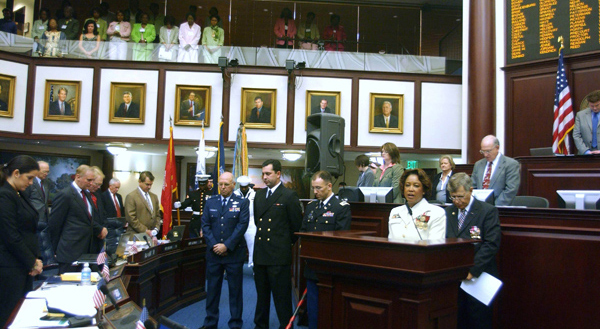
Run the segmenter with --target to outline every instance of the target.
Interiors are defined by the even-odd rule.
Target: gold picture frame
[[[247,129],[275,129],[276,115],[276,105],[277,89],[264,89],[242,88],[241,119]],[[259,98],[261,102],[261,110],[257,111],[258,102]]]
[[[175,125],[188,126],[202,126],[203,121],[205,127],[209,127],[210,117],[211,86],[176,85],[175,109],[174,111]],[[189,103],[191,94],[193,93],[193,98],[190,105]]]
[[[400,94],[388,94],[370,93],[370,112],[369,117],[370,119],[369,132],[384,133],[403,134],[403,118],[404,106],[403,101],[404,95]],[[387,120],[385,120],[384,111],[384,104],[387,111],[387,105],[392,107]]]
[[[306,118],[310,115],[318,113],[322,113],[321,108],[321,101],[326,101],[325,108],[325,113],[340,115],[340,106],[341,92],[336,92],[318,91],[306,90],[306,104],[305,127],[305,131],[307,122]]]
[[[143,124],[145,119],[145,109],[146,87],[146,83],[127,83],[111,82],[109,112],[109,123]]]
[[[0,117],[14,118],[14,103],[15,95],[16,77],[7,75],[0,74]]]
[[[50,80],[46,80],[44,99],[43,119],[47,121],[66,121],[79,122],[80,107],[81,99],[81,81]]]

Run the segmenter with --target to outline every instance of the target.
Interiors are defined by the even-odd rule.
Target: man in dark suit
[[[120,104],[119,108],[115,114],[115,117],[130,118],[140,118],[140,109],[137,103],[132,102],[132,92],[126,91],[123,95],[124,102]]]
[[[94,244],[94,237],[104,239],[107,233],[107,229],[99,224],[99,214],[95,212],[90,195],[86,191],[94,181],[95,177],[93,169],[86,165],[82,165],[77,168],[74,183],[62,190],[54,197],[48,225],[53,248],[59,265],[59,273],[71,271],[78,271],[78,269],[71,267],[71,263],[85,253],[94,253],[99,252]]]
[[[44,161],[37,161],[40,168],[37,177],[33,178],[33,183],[23,192],[29,199],[31,203],[38,212],[38,223],[37,228],[38,244],[40,248],[40,254],[45,265],[50,264],[55,262],[49,234],[47,230],[48,222],[48,201],[49,185],[46,179],[49,173],[49,164]]]
[[[315,108],[314,107],[310,114],[323,113],[333,113],[331,109],[328,106],[328,102],[326,99],[322,99],[320,102],[319,106]]]
[[[105,176],[100,168],[96,166],[91,167],[94,172],[95,177],[93,181],[88,190],[94,207],[94,211],[98,214],[97,218],[99,223],[108,230],[108,224],[106,212],[102,199],[102,194],[100,190],[104,180]],[[99,239],[96,237],[93,238],[97,247],[97,250],[101,250],[105,243],[106,239]]]
[[[230,172],[225,172],[219,176],[220,196],[216,196],[207,200],[205,210],[202,216],[202,230],[207,245],[206,262],[207,293],[206,310],[206,315],[202,329],[206,328],[213,329],[218,328],[219,312],[219,305],[223,279],[223,273],[226,271],[229,291],[229,304],[231,317],[228,323],[230,328],[242,328],[243,292],[243,266],[246,256],[244,234],[249,224],[249,202],[233,194],[235,183],[233,176]]]
[[[312,177],[312,185],[313,191],[317,200],[311,201],[306,207],[300,232],[349,230],[351,222],[351,213],[349,204],[345,201],[341,202],[332,194],[332,178],[331,174],[325,171],[318,171]],[[306,265],[304,275],[307,280],[307,307],[308,313],[309,329],[318,329],[318,290],[317,285],[318,279],[313,270]]]
[[[391,114],[392,110],[392,104],[388,101],[384,101],[382,105],[382,114],[375,116],[374,121],[374,127],[383,128],[398,128],[399,124],[398,117]]]
[[[196,175],[196,179],[198,184],[198,189],[189,193],[183,203],[179,201],[174,202],[174,207],[175,209],[191,207],[193,211],[189,226],[190,238],[201,237],[202,224],[201,219],[205,206],[207,196],[211,195],[211,191],[208,185],[208,179],[211,175]]]
[[[251,110],[251,114],[248,120],[248,122],[253,123],[270,123],[271,121],[271,112],[269,108],[267,108],[263,107],[264,104],[262,98],[259,96],[257,96],[254,101],[255,101],[255,106],[256,107]]]
[[[363,154],[355,157],[355,165],[360,173],[356,185],[358,187],[372,187],[375,179],[375,176],[373,172],[369,167],[370,161],[369,157]]]
[[[0,111],[8,111],[8,104],[4,100],[0,99]],[[0,95],[2,95],[2,86],[0,83]]]
[[[124,217],[124,206],[122,196],[118,192],[120,188],[121,184],[119,180],[113,177],[109,182],[109,186],[106,191],[102,193],[102,199],[107,218],[116,217]]]
[[[518,161],[506,156],[499,152],[499,142],[497,138],[491,134],[482,139],[480,153],[485,157],[476,162],[473,169],[472,177],[473,187],[477,189],[494,189],[495,206],[507,206],[511,204],[518,191],[520,184],[520,165]]]
[[[180,109],[180,119],[189,120],[197,120],[201,121],[205,119],[205,111],[201,109],[203,109],[204,105],[202,99],[197,100],[194,92],[190,92],[188,99],[181,102]]]
[[[448,184],[448,190],[454,205],[445,208],[447,221],[446,230],[446,238],[457,238],[474,239],[479,241],[475,246],[474,266],[470,268],[466,281],[479,277],[483,271],[498,278],[498,272],[495,259],[500,246],[501,234],[498,211],[494,206],[479,201],[472,197],[472,181],[464,172],[452,175]],[[492,306],[486,306],[459,288],[458,313],[458,328],[492,328]]]
[[[58,99],[50,103],[49,108],[49,115],[64,115],[68,116],[73,115],[70,104],[66,102],[66,98],[68,93],[67,89],[61,86],[58,93]]]
[[[266,160],[262,165],[262,178],[267,187],[256,192],[254,207],[254,216],[257,229],[254,250],[254,276],[257,293],[257,301],[254,321],[257,329],[269,328],[269,317],[271,294],[272,292],[280,329],[285,328],[293,313],[291,300],[292,296],[291,278],[292,246],[297,239],[293,234],[300,229],[302,222],[302,215],[301,206],[296,192],[284,187],[280,180],[281,174],[281,163],[277,160]]]

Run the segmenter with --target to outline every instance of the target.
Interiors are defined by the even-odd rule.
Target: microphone
[[[407,208],[409,214],[411,218],[411,220],[420,238],[420,240],[423,240],[418,229],[414,220],[412,217],[413,215],[412,210],[408,204],[405,204]]]
[[[119,306],[114,298],[110,292],[105,284],[102,284],[100,287],[101,292],[105,294],[109,299],[114,306],[117,311],[121,310],[120,309],[120,306]]]
[[[152,246],[150,243],[148,238],[146,234],[144,234],[143,237],[149,248],[153,247]]]
[[[147,329],[156,329],[156,327],[153,321],[149,319],[148,319],[144,321],[144,327]]]

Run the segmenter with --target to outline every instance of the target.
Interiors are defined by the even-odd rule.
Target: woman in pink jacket
[[[129,22],[124,21],[124,15],[122,11],[117,11],[116,18],[117,16],[117,21],[111,22],[107,30],[107,34],[110,41],[109,48],[109,58],[112,60],[126,60],[127,56],[127,43],[129,39],[131,32],[131,26]]]
[[[292,17],[292,11],[287,7],[283,9],[279,19],[277,19],[275,24],[274,31],[277,38],[276,42],[277,48],[293,48],[294,40],[297,32],[294,20]]]

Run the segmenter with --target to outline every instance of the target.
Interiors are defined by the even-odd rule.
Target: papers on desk
[[[472,280],[463,280],[460,286],[461,289],[487,306],[489,305],[499,290],[503,283],[499,280],[493,276],[485,272],[483,272],[479,277]]]
[[[68,322],[65,320],[54,320],[48,321],[40,320],[47,312],[46,303],[46,299],[25,299],[18,312],[12,324],[8,327],[9,329],[24,328],[36,328],[59,327],[68,327]]]
[[[39,299],[47,301],[47,304],[49,308],[57,309],[69,314],[94,317],[97,312],[94,306],[93,299],[93,295],[97,289],[96,285],[85,286],[65,285],[57,285],[46,289],[40,289],[29,292],[26,296],[26,300],[31,299]]]

